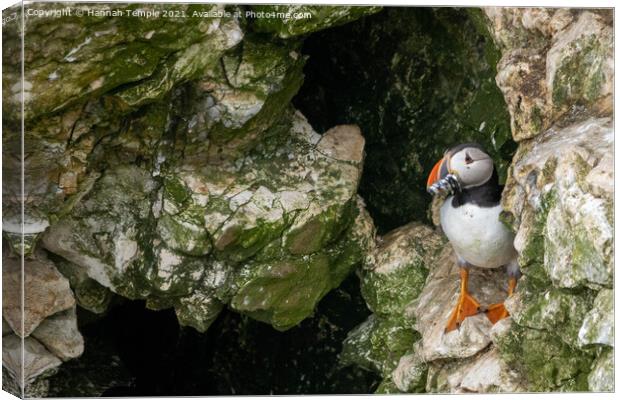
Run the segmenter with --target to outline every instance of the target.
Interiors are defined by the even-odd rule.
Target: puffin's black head
[[[460,144],[446,151],[443,158],[436,163],[429,176],[427,182],[427,189],[436,182],[441,179],[445,178],[448,174],[452,174],[456,176],[461,187],[465,189],[482,185],[488,182],[494,175],[494,166],[492,158],[487,154],[482,146],[476,143]]]

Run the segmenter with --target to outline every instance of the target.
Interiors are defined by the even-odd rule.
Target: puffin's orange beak
[[[443,161],[444,163],[444,158],[442,158],[436,163],[431,171],[427,180],[427,189],[433,184],[440,179],[440,171]]]

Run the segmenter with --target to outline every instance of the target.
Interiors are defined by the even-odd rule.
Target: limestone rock
[[[470,359],[460,360],[452,363],[433,365],[429,368],[429,375],[426,388],[428,392],[475,393],[508,392],[517,392],[525,390],[518,377],[502,360],[497,349],[492,348],[476,355]]]
[[[415,351],[414,352],[401,357],[396,368],[392,371],[391,378],[398,390],[404,393],[413,393],[425,391],[427,378],[428,366]]]
[[[391,374],[398,364],[401,357],[412,350],[413,343],[419,339],[419,335],[409,327],[393,319],[381,318],[373,314],[367,320],[350,331],[343,343],[343,348],[340,358],[343,365],[356,364],[363,368],[376,371],[386,378],[391,378]]]
[[[486,316],[482,314],[466,318],[459,329],[444,334],[445,326],[459,295],[460,279],[458,269],[451,246],[447,245],[442,254],[441,258],[434,267],[427,279],[427,283],[415,303],[416,329],[422,334],[421,357],[426,361],[450,358],[466,358],[472,356],[488,346],[491,340],[489,335],[492,325]],[[469,289],[471,294],[484,306],[504,301],[506,294],[506,287],[507,278],[503,269],[487,270],[472,267],[469,278]]]
[[[107,288],[103,286],[95,280],[89,277],[86,271],[83,267],[79,266],[59,257],[55,257],[54,263],[57,268],[69,281],[75,296],[77,304],[81,307],[97,314],[101,314],[106,312],[114,294]]]
[[[35,380],[35,378],[52,373],[63,362],[51,353],[33,337],[28,337],[23,340],[23,358],[24,362],[23,369],[23,380],[27,385]],[[3,351],[2,353],[3,365],[17,382],[22,382],[22,339],[15,335],[3,336]]]
[[[225,305],[212,293],[207,293],[197,290],[191,296],[181,298],[175,308],[176,315],[181,326],[190,326],[201,332],[206,332],[209,327],[219,314]]]
[[[243,39],[243,33],[237,21],[231,18],[172,18],[161,18],[164,9],[182,13],[222,11],[223,5],[148,5],[148,11],[159,13],[159,18],[126,17],[133,23],[118,24],[118,19],[91,15],[109,10],[108,5],[81,5],[84,16],[71,15],[54,18],[52,25],[47,18],[33,18],[27,28],[24,52],[25,67],[23,89],[20,83],[4,86],[3,99],[8,131],[19,133],[21,97],[24,93],[25,127],[24,146],[28,155],[24,163],[24,190],[29,200],[24,203],[28,247],[33,249],[38,235],[60,215],[69,212],[82,190],[100,169],[101,148],[123,134],[124,127],[122,122],[141,107],[147,108],[154,104],[165,100],[174,87],[203,76],[206,70],[217,68],[224,53],[238,44]],[[3,216],[7,227],[20,222],[20,158],[21,135],[15,134],[2,137],[7,180],[3,181]],[[3,44],[16,57],[20,58],[21,40],[18,29],[7,29]],[[4,82],[20,82],[21,70],[6,58]],[[135,6],[125,5],[117,9],[125,13],[137,11]],[[144,152],[147,146],[136,146],[133,151]],[[54,4],[42,4],[43,11],[53,8]],[[167,112],[159,112],[165,125]],[[109,162],[117,156],[106,154]],[[16,245],[17,239],[9,235],[11,242]],[[62,25],[64,29],[55,29],[54,24]]]
[[[241,272],[234,285],[240,288],[230,302],[233,309],[248,314],[256,319],[271,323],[277,329],[283,330],[295,325],[312,312],[319,300],[346,277],[353,267],[362,261],[362,256],[368,251],[367,247],[372,242],[374,231],[370,217],[364,210],[362,204],[358,201],[356,210],[357,216],[340,241],[324,249],[320,253],[293,257],[289,256],[280,260],[273,260],[247,265]]]
[[[593,360],[592,352],[585,352],[564,342],[561,337],[552,332],[524,327],[514,322],[507,334],[498,339],[496,344],[503,360],[521,376],[525,387],[530,391],[551,391],[559,389],[570,391],[587,390],[587,379]]]
[[[36,339],[57,357],[64,361],[78,357],[84,352],[84,341],[82,336],[78,329],[77,322],[77,318],[75,308],[69,310],[57,313],[49,317],[44,321],[32,332],[31,336]]]
[[[594,302],[594,307],[588,312],[578,333],[579,344],[583,346],[592,344],[596,344],[614,346],[614,335],[613,291],[608,289],[603,289],[598,294]]]
[[[330,6],[304,5],[300,4],[298,5],[252,5],[252,10],[258,14],[263,13],[267,14],[272,13],[276,13],[277,17],[268,18],[263,16],[253,20],[253,28],[261,32],[272,32],[283,38],[289,38],[295,36],[307,34],[323,29],[340,25],[353,21],[366,15],[372,14],[381,10],[381,7],[339,6]]]
[[[554,284],[559,287],[571,288],[583,286],[594,288],[609,287],[613,279],[612,258],[613,250],[611,246],[613,231],[609,216],[611,212],[611,193],[606,192],[600,197],[591,193],[585,179],[593,169],[612,150],[613,132],[609,119],[591,119],[563,128],[554,128],[527,144],[518,151],[502,204],[514,216],[521,216],[515,244],[522,258],[541,244],[533,232],[536,228],[543,237],[545,253],[540,255],[544,270]],[[528,215],[539,212],[535,219]]]
[[[3,316],[13,331],[23,337],[30,335],[42,321],[52,314],[72,308],[76,304],[67,279],[62,276],[51,262],[42,258],[26,259],[24,263],[24,311],[23,332],[21,332],[22,326],[21,281],[21,260],[8,256],[5,250],[3,260]]]
[[[242,39],[242,33],[237,25],[235,33],[229,31],[233,28],[226,25],[227,21],[197,18],[163,20],[159,18],[134,18],[132,24],[118,24],[114,18],[99,18],[87,15],[83,16],[62,16],[56,23],[66,27],[62,32],[53,30],[51,34],[45,28],[46,18],[33,19],[28,26],[25,56],[27,63],[25,79],[28,93],[26,101],[26,118],[59,110],[91,94],[103,93],[124,84],[141,81],[139,85],[129,85],[116,96],[133,105],[135,96],[142,94],[141,102],[146,102],[171,87],[173,83],[188,78],[218,58],[217,50],[231,47]],[[149,5],[150,10],[161,14],[164,9],[188,13],[193,11],[190,5]],[[93,13],[105,11],[108,7],[104,5],[84,5],[84,11]],[[213,5],[201,6],[202,11],[215,11],[223,7]],[[123,11],[131,11],[136,8],[125,4]],[[37,63],[43,59],[50,59],[50,63]],[[42,5],[42,9],[51,8],[52,4]],[[167,78],[162,86],[161,78]],[[51,56],[57,53],[61,58]],[[199,51],[208,48],[212,51]]]
[[[228,52],[222,58],[221,65],[192,85],[195,98],[192,105],[195,110],[190,110],[186,115],[188,135],[184,158],[202,157],[205,151],[205,139],[209,144],[207,152],[211,162],[221,163],[223,159],[234,159],[256,145],[263,137],[268,128],[274,124],[286,110],[291,99],[296,94],[303,82],[303,67],[307,58],[301,54],[298,43],[271,43],[256,35],[246,34],[242,45]]]
[[[156,183],[147,172],[135,166],[120,166],[109,171],[99,179],[87,196],[75,206],[71,217],[62,220],[48,229],[42,240],[47,249],[84,269],[90,278],[118,293],[131,298],[138,297],[143,289],[135,286],[132,281],[125,278],[125,274],[131,273],[140,267],[145,256],[144,247],[139,245],[140,236],[145,234],[137,229],[146,227],[151,210],[151,201],[143,194],[153,192],[156,188]]]
[[[605,364],[603,353],[609,350],[611,324],[608,298],[613,280],[613,188],[613,129],[610,98],[613,56],[611,50],[613,41],[611,12],[604,10],[583,10],[524,8],[485,8],[485,16],[489,31],[503,52],[496,79],[509,107],[513,137],[520,143],[510,168],[502,200],[504,212],[502,219],[516,231],[515,243],[523,276],[520,280],[515,295],[506,302],[513,323],[504,333],[492,339],[502,358],[522,376],[525,388],[531,391],[588,390],[590,377],[609,376],[610,370],[593,366]]]
[[[588,377],[588,390],[595,392],[610,392],[614,390],[614,349],[608,349],[603,351],[601,355],[596,360],[593,365],[593,367]]]
[[[590,115],[604,115],[610,113],[613,75],[613,36],[611,22],[604,14],[587,11],[574,12],[567,9],[562,9],[485,7],[491,33],[504,54],[498,65],[497,84],[503,93],[510,112],[513,137],[518,141],[530,138],[540,134],[567,115],[581,112],[588,107]]]
[[[554,116],[559,117],[575,106],[588,107],[590,113],[602,115],[612,113],[612,102],[614,67],[613,62],[613,28],[603,16],[593,12],[581,12],[576,20],[553,38],[552,46],[548,51],[546,60],[547,92],[551,100]]]
[[[525,277],[521,283],[521,287],[517,294],[507,300],[506,306],[515,322],[529,328],[551,332],[569,345],[577,347],[578,331],[591,303],[589,295],[575,296],[552,287],[540,292],[532,287],[529,277]]]
[[[426,279],[430,263],[442,248],[443,240],[432,228],[418,223],[411,223],[396,229],[381,237],[376,248],[369,255],[363,268],[360,272],[362,293],[370,309],[376,314],[387,317],[395,316],[402,317],[407,316],[407,308],[411,302],[419,296]]]
[[[416,323],[413,305],[423,289],[428,271],[437,260],[444,243],[441,237],[430,227],[414,222],[396,229],[378,238],[376,245],[369,250],[364,263],[358,274],[361,280],[362,294],[368,306],[374,313],[366,321],[350,331],[342,346],[341,361],[342,365],[354,364],[380,373],[384,379],[376,393],[398,393],[402,391],[421,391],[425,384],[426,368],[418,350],[413,352],[414,344],[420,340],[420,334],[413,329]]]
[[[42,238],[46,248],[68,260],[100,285],[128,298],[146,298],[148,307],[155,309],[174,307],[181,323],[205,331],[226,303],[234,309],[282,329],[290,328],[312,313],[315,305],[326,293],[340,283],[355,264],[360,262],[374,236],[372,221],[356,197],[363,159],[364,138],[356,126],[338,126],[321,136],[314,131],[301,114],[286,113],[285,118],[269,129],[268,138],[239,162],[214,165],[204,159],[189,157],[151,172],[136,165],[121,165],[107,170],[73,208],[71,214],[53,225]],[[92,284],[88,283],[86,298],[91,294]]]

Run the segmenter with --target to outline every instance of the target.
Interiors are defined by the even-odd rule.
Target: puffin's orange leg
[[[466,317],[478,314],[481,310],[480,304],[468,293],[468,278],[469,272],[467,268],[460,267],[460,274],[461,280],[460,295],[458,301],[449,319],[445,329],[446,333],[455,329],[459,328],[461,323]]]
[[[504,305],[504,303],[497,303],[489,306],[485,312],[489,320],[494,324],[500,320],[505,318],[509,316],[509,314]],[[517,278],[512,276],[509,280],[508,297],[512,296],[517,283]]]

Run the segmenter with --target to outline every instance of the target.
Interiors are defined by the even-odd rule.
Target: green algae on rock
[[[503,93],[510,112],[513,137],[516,141],[531,138],[543,132],[561,119],[580,112],[585,108],[589,109],[589,115],[602,116],[611,113],[611,79],[614,70],[611,64],[613,44],[611,26],[603,13],[587,12],[576,13],[568,9],[525,8],[506,11],[491,7],[484,10],[489,22],[489,30],[502,51],[502,57],[498,66],[497,84]]]
[[[251,6],[253,13],[247,11],[245,15],[254,20],[252,27],[259,32],[269,32],[277,34],[281,38],[289,38],[295,36],[308,34],[324,29],[342,25],[360,18],[380,11],[382,7],[360,6],[342,6],[300,5],[255,5]]]
[[[425,385],[426,367],[424,362],[412,362],[420,358],[414,350],[414,343],[420,339],[420,334],[414,330],[415,320],[412,307],[423,288],[429,268],[436,262],[444,243],[441,237],[430,227],[414,222],[390,232],[377,240],[376,244],[369,252],[362,267],[359,271],[362,293],[370,310],[374,313],[368,320],[351,331],[344,343],[341,358],[342,365],[354,364],[380,373],[384,379],[377,393],[392,392],[422,391]]]
[[[565,9],[513,9],[487,8],[485,13],[488,18],[490,31],[504,53],[498,67],[497,81],[508,103],[512,120],[513,137],[520,143],[508,175],[502,201],[506,219],[516,233],[515,244],[524,276],[520,279],[515,296],[505,303],[513,319],[511,331],[496,342],[502,358],[523,375],[528,391],[559,391],[609,390],[609,376],[613,375],[613,367],[607,362],[612,327],[608,299],[613,280],[613,240],[611,166],[613,143],[613,128],[611,120],[610,86],[600,80],[612,74],[610,67],[612,40],[610,18],[607,12],[574,11]]]
[[[613,132],[609,117],[608,87],[600,84],[600,76],[612,76],[609,67],[610,30],[609,19],[598,13],[576,13],[563,10],[487,8],[483,14],[471,13],[478,28],[488,28],[502,54],[496,79],[509,106],[513,137],[521,142],[509,169],[502,204],[505,211],[501,217],[516,234],[515,244],[524,276],[520,280],[515,294],[505,302],[512,316],[492,326],[483,315],[467,318],[457,332],[444,333],[443,328],[452,304],[451,294],[456,293],[458,279],[449,249],[434,263],[419,296],[412,304],[415,326],[421,337],[409,355],[411,367],[395,371],[379,387],[380,392],[393,393],[403,390],[417,391],[416,384],[407,389],[406,370],[416,378],[419,364],[428,369],[423,390],[430,392],[560,391],[609,390],[613,368],[610,364],[612,328],[609,295],[613,278],[611,161]],[[469,288],[484,305],[503,300],[502,287],[505,281],[502,271],[474,271]],[[572,73],[561,72],[562,68],[572,69]],[[565,88],[570,95],[560,95]],[[378,305],[368,302],[371,309]],[[577,91],[567,90],[574,85]],[[553,89],[559,94],[553,98]]]
[[[89,277],[84,269],[60,257],[53,257],[52,259],[59,272],[67,278],[74,293],[77,305],[95,314],[101,314],[107,311],[109,305],[112,300],[113,294],[109,289],[103,286],[93,279]]]
[[[587,379],[593,358],[592,354],[578,350],[568,345],[559,337],[547,331],[541,331],[513,324],[510,331],[497,343],[502,359],[513,368],[520,372],[527,380],[527,388],[532,391],[583,391],[588,389]]]
[[[91,152],[101,152],[101,143],[123,130],[123,120],[143,106],[162,100],[174,88],[189,80],[197,79],[216,65],[225,51],[237,45],[244,36],[237,20],[231,19],[186,19],[122,17],[116,18],[99,17],[89,12],[109,10],[108,5],[79,5],[85,16],[62,16],[50,22],[48,18],[29,18],[25,34],[24,63],[24,112],[26,160],[24,164],[26,190],[30,198],[25,211],[28,232],[34,237],[46,228],[62,210],[92,173],[102,170],[96,157],[91,157]],[[7,227],[16,217],[10,205],[19,201],[14,189],[19,187],[15,172],[21,167],[18,163],[7,162],[6,176],[10,176],[5,204]],[[20,121],[21,85],[12,89],[9,84],[2,95],[8,121]],[[165,9],[189,13],[196,9],[209,10],[222,9],[222,5],[149,5],[160,13]],[[3,63],[7,68],[3,77],[5,84],[18,79],[20,71],[14,68],[10,58],[4,57]],[[7,150],[19,155],[20,135],[5,135],[2,142]],[[13,47],[21,44],[17,29],[7,30],[3,45]],[[59,8],[59,3],[36,3],[43,10]],[[139,5],[123,5],[122,11],[136,10]],[[56,24],[62,24],[63,29],[55,29]]]
[[[279,329],[289,329],[312,313],[317,302],[330,290],[336,287],[361,259],[374,234],[371,222],[356,194],[363,158],[364,140],[356,126],[338,126],[321,136],[314,132],[301,115],[286,113],[287,129],[277,126],[273,146],[267,141],[246,156],[242,163],[214,165],[191,158],[149,172],[136,166],[122,165],[107,169],[70,213],[59,220],[45,235],[43,241],[47,249],[84,268],[89,277],[116,293],[129,298],[147,298],[149,307],[157,309],[175,307],[180,322],[204,331],[226,303],[233,309],[269,323]]]
[[[613,331],[614,327],[613,318],[613,291],[609,289],[602,289],[598,294],[594,301],[594,305],[583,320],[583,324],[580,329],[578,335],[579,343],[582,347],[594,344],[612,346],[614,345],[614,336]]]
[[[612,392],[614,389],[614,349],[604,349],[595,361],[592,367],[592,369],[588,377],[588,389],[595,392]]]
[[[613,35],[611,14],[605,10],[487,8],[482,10],[357,7],[261,5],[246,8],[255,12],[291,13],[291,18],[218,18],[177,20],[64,16],[53,21],[31,18],[26,29],[26,80],[19,84],[19,29],[4,29],[3,88],[4,126],[4,167],[4,231],[13,251],[33,257],[26,264],[39,266],[30,283],[49,271],[46,287],[59,302],[28,309],[26,324],[27,396],[44,396],[58,365],[82,352],[83,342],[76,325],[75,303],[92,312],[105,313],[113,295],[144,299],[151,310],[174,308],[179,324],[205,333],[224,307],[285,331],[312,315],[318,302],[358,265],[363,297],[373,315],[351,331],[344,343],[340,364],[355,364],[382,375],[377,393],[613,390],[613,126],[612,122]],[[504,176],[514,148],[512,138],[520,144],[507,173],[503,219],[515,232],[523,274],[514,296],[505,303],[512,316],[492,326],[483,315],[468,318],[459,332],[443,335],[442,324],[457,292],[458,276],[450,249],[432,228],[412,222],[375,241],[375,226],[358,194],[358,183],[382,232],[414,218],[425,221],[428,198],[423,191],[426,172],[446,146],[472,139],[490,149]],[[3,376],[19,392],[18,303],[4,300],[3,336],[9,344],[3,358]],[[487,304],[504,299],[504,275],[500,270],[472,272],[471,287]],[[26,247],[20,248],[21,223],[19,110],[22,94],[25,102]],[[222,5],[149,5],[152,9],[184,12],[224,10]],[[304,67],[309,79],[294,104],[304,110],[316,129],[289,105],[304,80]],[[56,254],[43,262],[36,250],[39,237],[47,250]],[[83,9],[102,12],[108,5],[82,5]],[[61,3],[33,3],[47,10]],[[355,19],[359,23],[326,31]],[[138,5],[121,5],[122,10],[137,10]]]
[[[307,58],[299,53],[299,42],[274,43],[266,42],[254,34],[246,34],[242,45],[228,52],[222,57],[220,65],[197,82],[197,88],[202,95],[198,106],[202,105],[204,115],[196,114],[188,116],[192,135],[202,136],[202,131],[208,130],[208,136],[211,143],[209,150],[210,157],[216,161],[223,157],[232,159],[255,146],[268,128],[275,124],[288,107],[290,101],[299,89],[303,81],[303,67]]]

